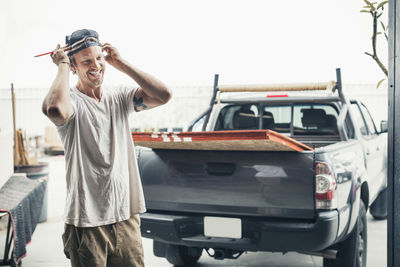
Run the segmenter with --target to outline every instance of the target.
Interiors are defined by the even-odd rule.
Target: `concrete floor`
[[[27,255],[22,261],[22,267],[51,267],[49,266],[65,267],[70,266],[69,261],[64,257],[61,236],[63,229],[63,223],[61,217],[63,212],[65,193],[64,166],[65,162],[62,156],[43,159],[50,162],[48,192],[48,220],[38,225],[33,235],[31,244],[27,246]],[[278,253],[256,252],[258,253],[250,252],[243,255],[237,260],[228,260],[218,261],[211,258],[204,251],[197,266],[205,267],[218,266],[246,266],[259,267],[263,266],[280,267],[318,267],[322,266],[322,258],[294,253],[288,253],[284,255]],[[367,266],[371,267],[382,266],[386,266],[386,220],[382,221],[375,221],[368,213],[368,253]],[[156,257],[152,254],[152,240],[143,238],[143,242],[145,257],[145,264],[149,267],[159,267],[172,266],[165,259]],[[5,231],[0,231],[0,254],[2,258],[5,235]]]

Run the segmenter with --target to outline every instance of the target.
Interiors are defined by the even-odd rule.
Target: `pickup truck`
[[[346,99],[342,89],[340,69],[336,69],[337,80],[326,84],[254,86],[219,86],[217,74],[214,83],[214,93],[208,109],[190,124],[188,131],[224,131],[273,130],[312,148],[305,151],[264,151],[159,149],[137,146],[138,162],[148,212],[141,215],[141,226],[142,236],[154,240],[153,252],[156,256],[163,257],[176,266],[195,266],[203,251],[218,260],[227,258],[236,259],[246,251],[296,252],[323,257],[323,267],[365,267],[367,252],[367,226],[366,213],[368,209],[375,219],[385,219],[387,215],[386,199],[387,175],[387,122],[382,120],[379,131],[365,105],[357,100]],[[322,92],[309,90],[322,88]]]

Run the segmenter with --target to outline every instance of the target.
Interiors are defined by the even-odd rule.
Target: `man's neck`
[[[78,82],[77,86],[76,86],[79,91],[88,96],[94,99],[98,102],[100,102],[102,95],[102,91],[101,86],[95,87],[84,86],[84,85]]]

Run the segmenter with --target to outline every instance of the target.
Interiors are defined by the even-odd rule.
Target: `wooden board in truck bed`
[[[218,131],[196,132],[162,132],[158,133],[144,132],[132,132],[132,137],[135,145],[147,147],[154,149],[169,149],[192,150],[213,150],[236,151],[312,151],[313,149],[291,138],[271,130],[241,130],[239,131]]]

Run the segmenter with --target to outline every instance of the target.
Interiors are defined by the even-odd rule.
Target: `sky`
[[[214,74],[220,74],[220,84],[249,83],[315,82],[335,79],[335,68],[341,67],[343,83],[376,83],[385,76],[371,58],[365,55],[365,51],[371,52],[372,21],[369,15],[359,12],[363,5],[363,0],[288,0],[284,1],[256,0],[209,0],[195,1],[185,0],[141,1],[103,0],[93,1],[71,0],[65,1],[43,0],[0,0],[0,49],[2,53],[0,61],[0,88],[9,88],[11,82],[17,87],[41,88],[50,86],[58,70],[48,55],[34,59],[34,55],[53,50],[58,43],[64,45],[66,35],[70,35],[74,30],[85,28],[97,30],[101,42],[109,42],[117,48],[123,58],[142,70],[153,75],[169,85],[212,85]],[[105,84],[126,84],[132,82],[130,78],[107,65]],[[378,45],[378,55],[387,64],[387,43],[382,40]],[[71,84],[77,79],[71,75]]]

